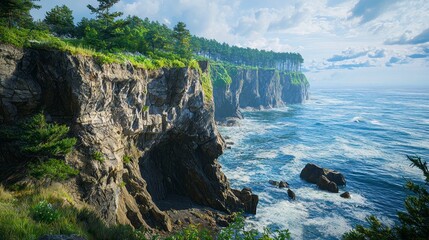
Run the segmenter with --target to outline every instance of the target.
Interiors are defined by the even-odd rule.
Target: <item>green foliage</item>
[[[231,46],[225,43],[220,43],[216,41],[194,36],[191,40],[193,51],[197,55],[216,61],[223,61],[235,65],[244,65],[262,68],[267,68],[276,69],[280,71],[301,71],[301,65],[304,61],[301,55],[297,53],[277,52]]]
[[[48,201],[43,200],[36,204],[31,210],[31,214],[33,219],[36,221],[48,223],[52,223],[53,222],[59,218],[59,214],[57,210],[51,205],[53,204],[46,202]]]
[[[201,73],[201,81],[204,95],[204,99],[207,104],[213,100],[213,86],[210,77],[209,73]]]
[[[289,76],[292,85],[300,85],[302,84],[309,85],[308,81],[305,76],[305,75],[300,72],[289,72],[285,73]]]
[[[202,228],[196,225],[189,225],[189,226],[178,233],[172,236],[166,238],[166,240],[211,240],[216,239],[212,236],[211,232],[204,228]]]
[[[427,163],[421,160],[421,158],[416,156],[406,156],[411,162],[411,166],[416,166],[422,171],[425,178],[425,185],[419,185],[411,181],[407,181],[405,187],[413,193],[405,199],[405,204],[406,212],[398,212],[399,223],[390,228],[379,221],[375,216],[371,216],[366,219],[369,226],[365,227],[361,225],[357,225],[353,230],[344,234],[342,238],[346,240],[363,239],[393,239],[429,239],[429,193],[427,188],[429,183],[429,173]]]
[[[224,86],[229,85],[232,83],[232,79],[223,65],[224,64],[218,63],[216,64],[211,64],[210,67],[210,76],[214,87],[220,87]]]
[[[182,22],[178,22],[174,28],[173,31],[173,38],[174,36],[176,42],[175,45],[175,50],[178,55],[183,58],[188,59],[192,56],[191,49],[191,35],[188,29],[186,29],[186,24]]]
[[[92,159],[101,163],[103,163],[105,160],[105,158],[103,154],[99,151],[93,151],[91,155]]]
[[[191,225],[186,228],[178,233],[165,239],[168,240],[229,240],[285,240],[291,238],[290,234],[288,230],[277,230],[273,232],[268,228],[265,228],[262,233],[254,229],[245,230],[245,220],[242,215],[238,215],[232,223],[227,227],[221,230],[218,234],[214,234],[206,229],[195,225]]]
[[[66,137],[70,128],[66,126],[53,123],[47,123],[44,114],[40,113],[32,117],[27,123],[23,124],[22,129],[22,134],[20,135],[20,139],[22,143],[22,147],[21,148],[23,151],[39,158],[56,157],[63,156],[70,152],[73,148],[76,143],[76,138],[68,138]]]
[[[51,189],[51,190],[44,189],[40,192],[30,192],[16,193],[16,198],[12,200],[0,198],[0,239],[20,240],[23,239],[37,239],[42,236],[48,234],[63,234],[68,235],[73,234],[81,236],[87,239],[93,239],[114,240],[118,239],[137,240],[146,240],[144,231],[134,230],[131,226],[123,225],[108,226],[93,212],[84,207],[80,210],[70,206],[66,207],[63,203],[63,196],[56,196],[58,190]],[[50,193],[43,193],[45,190]]]
[[[46,25],[47,24],[51,32],[55,33],[58,35],[73,35],[74,27],[74,21],[73,23],[74,18],[72,14],[72,12],[67,6],[63,5],[61,6],[55,6],[54,8],[47,12],[45,17],[43,21]]]
[[[33,177],[37,179],[49,179],[58,181],[65,180],[69,178],[78,175],[79,171],[66,164],[64,161],[56,159],[49,159],[49,160],[36,163],[31,163],[29,166],[29,174]]]
[[[127,155],[124,155],[123,157],[123,161],[125,164],[129,164],[131,161],[131,157]]]
[[[6,26],[10,28],[15,26],[16,27],[30,27],[32,24],[32,18],[30,14],[30,10],[34,8],[38,9],[41,7],[33,2],[37,0],[2,0],[0,3],[0,25]]]

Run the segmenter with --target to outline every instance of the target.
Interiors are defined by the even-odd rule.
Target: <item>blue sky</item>
[[[173,27],[178,21],[184,21],[193,34],[240,46],[278,51],[299,52],[305,58],[304,69],[313,87],[332,87],[336,86],[353,87],[365,86],[380,87],[415,86],[429,86],[429,1],[424,0],[297,0],[138,0],[122,0],[114,8],[127,14],[159,21]],[[65,4],[73,10],[76,22],[82,17],[91,17],[87,4],[98,4],[95,0],[86,1],[78,0],[41,0],[42,9],[31,11],[36,20],[43,18],[46,11],[57,5]]]

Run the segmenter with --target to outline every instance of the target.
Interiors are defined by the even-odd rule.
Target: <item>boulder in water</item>
[[[269,180],[269,184],[273,185],[274,186],[279,186],[279,182],[273,180]]]
[[[330,192],[337,193],[339,192],[337,184],[335,182],[331,181],[324,175],[320,176],[319,180],[317,184],[317,185],[320,189],[329,191]]]
[[[279,188],[288,188],[289,186],[290,185],[286,182],[282,181],[280,181],[279,185],[278,183]]]
[[[348,198],[352,198],[351,197],[349,192],[345,192],[341,194],[340,197],[350,199]]]
[[[296,198],[296,196],[294,192],[290,189],[287,190],[287,191],[289,198],[292,198],[290,199],[295,200]]]
[[[323,168],[311,163],[308,163],[300,173],[300,177],[308,182],[316,184],[318,183],[321,176],[326,176],[326,178],[335,183],[339,186],[344,185],[346,185],[346,181],[344,176],[339,172],[324,168]]]

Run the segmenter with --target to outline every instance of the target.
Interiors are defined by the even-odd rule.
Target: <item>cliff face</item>
[[[177,194],[188,198],[196,203],[223,211],[232,211],[249,208],[249,204],[256,205],[255,201],[242,202],[233,192],[217,161],[217,157],[222,154],[225,144],[218,132],[213,117],[213,102],[204,102],[203,92],[198,71],[186,68],[148,71],[123,64],[98,64],[92,57],[73,56],[63,52],[31,49],[23,50],[0,44],[0,123],[10,123],[44,109],[44,113],[49,115],[52,119],[68,124],[71,128],[71,134],[78,139],[77,147],[65,160],[80,171],[79,176],[70,184],[76,189],[78,197],[90,204],[110,224],[118,223],[131,224],[137,228],[142,226],[171,230],[171,222],[169,216],[159,209],[156,202],[167,199],[170,194]],[[0,157],[0,164],[14,162],[3,148]],[[102,152],[105,162],[94,161],[91,156],[95,151]],[[131,157],[131,163],[123,163],[124,156]]]
[[[232,79],[231,85],[214,86],[215,116],[216,121],[222,121],[229,117],[235,117],[242,118],[239,108],[257,108],[255,109],[280,107],[289,104],[301,103],[308,98],[308,83],[305,77],[302,73],[297,73],[279,72],[274,70],[252,69],[236,69],[238,70],[228,72]]]

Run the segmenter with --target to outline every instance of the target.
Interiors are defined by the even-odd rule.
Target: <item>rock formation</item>
[[[308,98],[308,83],[303,73],[279,72],[274,70],[254,69],[242,69],[228,72],[233,82],[229,85],[225,85],[214,86],[215,114],[216,121],[224,121],[229,118],[243,118],[239,108],[254,108],[259,109],[263,108],[280,107],[288,104],[301,103]]]
[[[308,182],[316,184],[319,182],[320,178],[322,175],[326,177],[329,181],[331,181],[335,183],[339,186],[346,185],[346,181],[344,176],[340,173],[329,169],[323,168],[311,163],[308,163],[303,169],[300,174],[300,177]]]
[[[199,73],[195,70],[187,68],[175,69],[144,70],[135,68],[130,64],[100,64],[93,57],[75,56],[60,51],[37,49],[20,49],[0,44],[0,124],[11,123],[44,109],[44,113],[54,120],[70,125],[72,135],[78,139],[78,145],[65,161],[81,171],[75,181],[70,181],[71,188],[75,188],[77,196],[91,205],[108,224],[130,224],[136,228],[147,227],[171,230],[172,224],[168,215],[159,209],[157,202],[168,200],[170,193],[183,196],[198,204],[226,212],[243,210],[254,211],[258,200],[248,191],[234,194],[217,161],[225,146],[224,140],[220,136],[215,125],[213,103],[205,101]],[[8,164],[8,171],[18,170],[13,166],[14,158],[2,147],[0,155],[0,165]],[[93,160],[91,156],[94,152],[100,152],[105,157],[103,162]],[[128,163],[123,162],[123,158],[132,160]]]

